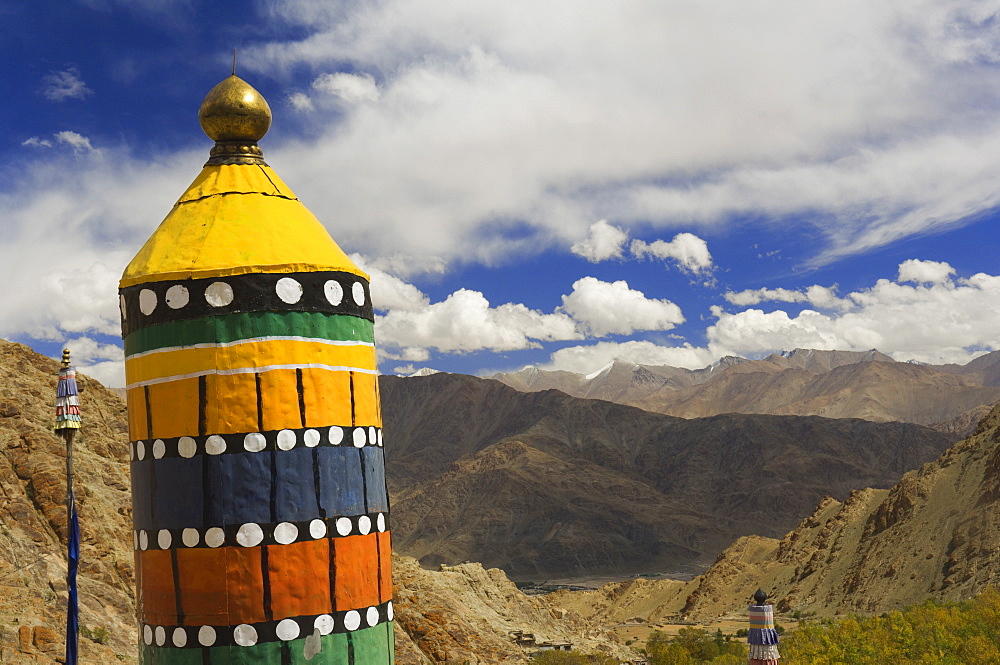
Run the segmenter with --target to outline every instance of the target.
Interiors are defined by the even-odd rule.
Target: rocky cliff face
[[[496,382],[462,375],[437,374],[419,378],[382,377],[381,384],[387,441],[387,469],[394,506],[394,541],[398,549],[431,565],[471,560],[498,567],[520,579],[608,570],[638,573],[714,556],[737,536],[755,532],[776,537],[790,528],[827,493],[844,499],[853,488],[869,485],[890,487],[905,471],[937,456],[951,441],[946,435],[915,425],[857,420],[728,414],[701,419],[684,420],[603,401],[577,399],[556,391],[521,393]]]

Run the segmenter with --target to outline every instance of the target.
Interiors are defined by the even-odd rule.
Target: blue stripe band
[[[301,448],[285,451],[266,450],[256,453],[136,460],[131,463],[133,491],[133,521],[135,530],[146,530],[221,527],[234,524],[292,522],[342,515],[357,515],[388,511],[384,470],[384,449],[371,446],[363,448],[331,447]]]

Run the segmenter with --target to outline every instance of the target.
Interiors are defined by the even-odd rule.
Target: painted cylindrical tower
[[[199,112],[203,130],[217,142],[206,165],[126,269],[120,284],[129,420],[140,659],[143,664],[289,663],[379,665],[393,662],[393,642],[388,509],[369,281],[264,161],[257,143],[271,124],[267,101],[235,74],[210,90]]]
[[[768,596],[761,588],[753,595],[754,603],[749,606],[750,627],[748,634],[749,658],[749,665],[779,665],[780,655],[778,649],[779,636],[776,630],[773,615],[773,606],[767,603]]]

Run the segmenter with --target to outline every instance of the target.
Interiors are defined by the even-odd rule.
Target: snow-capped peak
[[[613,360],[595,372],[592,373],[585,376],[585,380],[590,381],[595,379],[611,370],[614,364]]]

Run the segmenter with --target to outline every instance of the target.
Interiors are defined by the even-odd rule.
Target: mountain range
[[[579,397],[608,400],[674,416],[694,418],[732,412],[780,415],[816,415],[834,418],[862,418],[875,421],[896,421],[933,425],[965,436],[983,414],[982,407],[1000,401],[1000,352],[987,353],[964,365],[929,365],[897,361],[875,350],[860,352],[798,349],[757,360],[729,356],[701,370],[635,364],[618,360],[589,375],[527,367],[517,372],[496,374],[491,377],[524,392],[554,389]],[[961,427],[949,421],[962,421]]]
[[[958,400],[934,414],[935,430],[917,423],[756,413],[720,413],[688,419],[554,390],[521,392],[495,381],[458,375],[436,374],[417,378],[381,378],[395,550],[418,557],[425,566],[450,563],[432,572],[403,556],[395,560],[398,662],[409,665],[456,660],[474,663],[525,662],[525,653],[507,637],[515,628],[586,647],[604,641],[594,622],[640,617],[657,622],[744,612],[747,593],[761,585],[774,596],[779,612],[881,612],[928,597],[963,598],[1000,581],[1000,562],[995,545],[1000,537],[1000,410],[978,422],[976,399]],[[15,343],[0,342],[0,662],[55,663],[61,652],[61,608],[65,595],[65,510],[63,506],[65,451],[49,429],[57,363]],[[83,660],[95,663],[134,662],[135,638],[126,416],[123,402],[98,382],[79,376],[88,424],[77,439],[78,499],[83,535],[80,589],[82,623],[92,636],[81,640]],[[892,389],[871,378],[910,376],[920,396],[938,390],[943,401],[998,387],[997,359],[992,353],[964,366],[924,366],[819,352],[795,352],[766,362],[794,364],[769,373],[806,372],[841,403],[888,411]],[[503,574],[463,560],[502,565],[521,578],[600,571],[645,572],[693,562],[711,563],[707,570],[690,582],[634,580],[579,594],[556,593],[539,602],[516,591]],[[732,359],[701,371],[701,385],[735,385],[742,374],[767,374],[756,362]],[[640,367],[615,363],[605,375],[645,376]],[[837,372],[870,379],[854,386]],[[766,408],[794,401],[791,391]],[[952,446],[971,425],[973,436]],[[665,389],[663,382],[641,400]]]
[[[387,448],[387,474],[394,511],[394,547],[428,565],[472,560],[499,567],[518,579],[609,571],[632,572],[662,570],[697,561],[707,562],[736,537],[753,533],[776,537],[789,529],[826,494],[845,498],[854,487],[889,487],[906,471],[939,455],[955,438],[923,426],[907,423],[800,416],[722,414],[706,418],[684,419],[601,400],[580,399],[555,390],[524,393],[492,380],[443,373],[413,378],[383,377],[380,381]]]
[[[881,613],[919,603],[928,598],[961,601],[1000,583],[1000,413],[1000,405],[983,418],[973,435],[945,451],[939,458],[908,473],[890,489],[862,489],[851,493],[844,502],[826,496],[796,527],[778,540],[752,535],[735,540],[703,574],[686,583],[672,580],[633,580],[607,585],[598,590],[572,594],[557,592],[550,601],[606,622],[635,617],[657,623],[744,613],[746,597],[760,586],[770,595],[778,612],[825,616],[850,613]]]

